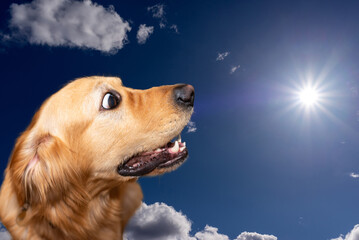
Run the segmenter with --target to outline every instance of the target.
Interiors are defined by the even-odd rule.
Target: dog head
[[[179,135],[190,119],[193,110],[194,90],[192,86],[183,84],[157,87],[146,90],[137,90],[124,87],[120,79],[112,77],[90,77],[76,80],[70,83],[46,100],[34,117],[29,127],[19,138],[14,149],[9,166],[8,171],[11,175],[19,198],[24,203],[30,201],[54,201],[69,190],[76,191],[80,199],[86,195],[82,188],[81,183],[91,178],[125,181],[144,175],[158,175],[175,169],[186,159],[188,152],[186,147],[179,137],[175,142],[170,141]]]

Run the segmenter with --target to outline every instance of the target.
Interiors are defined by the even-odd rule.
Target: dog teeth
[[[160,152],[163,151],[159,148],[158,148],[154,151],[156,152]]]
[[[177,141],[180,142],[181,142],[181,135],[179,134],[177,138],[178,138]]]
[[[175,143],[173,147],[168,150],[172,153],[177,153],[179,150],[179,145],[178,141],[175,141]]]
[[[140,166],[142,164],[138,163],[135,163],[132,167],[134,168]]]
[[[184,147],[180,147],[179,151],[180,149],[180,153],[181,152],[186,148]]]
[[[186,146],[186,142],[183,142],[182,144],[185,148]]]

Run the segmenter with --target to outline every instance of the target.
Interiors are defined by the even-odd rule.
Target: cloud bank
[[[93,49],[108,53],[114,53],[121,49],[127,41],[127,32],[131,30],[129,23],[125,21],[117,14],[112,6],[106,8],[88,0],[84,1],[64,0],[35,0],[30,3],[20,4],[11,4],[10,9],[11,18],[10,21],[11,37],[24,40],[32,44],[54,46],[61,46]]]
[[[154,27],[152,26],[148,26],[147,28],[146,24],[141,24],[137,33],[137,40],[139,44],[144,44],[152,33],[153,33],[154,29]]]
[[[350,177],[355,178],[359,178],[359,174],[357,173],[352,172],[351,174],[350,172]]]
[[[132,218],[126,228],[124,240],[184,240],[189,239],[189,233],[191,230],[191,224],[188,220],[187,217],[180,212],[177,212],[174,208],[163,203],[157,203],[150,205],[143,203],[141,207]]]
[[[218,228],[213,227],[206,225],[204,230],[200,231],[202,232],[197,232],[195,235],[195,239],[202,240],[229,240],[228,236],[221,234],[218,233]]]
[[[359,224],[355,225],[353,229],[348,233],[344,236],[345,235],[341,235],[337,238],[333,239],[330,240],[359,240]]]
[[[229,240],[230,238],[226,235],[218,233],[218,228],[207,225],[205,226],[204,230],[198,232],[193,235],[190,234],[192,223],[184,214],[175,210],[174,208],[163,203],[156,203],[149,205],[142,203],[141,207],[131,219],[125,230],[124,240],[199,240]],[[277,240],[277,236],[255,233],[243,232],[234,240]]]
[[[235,239],[238,240],[277,240],[277,237],[273,235],[261,234],[254,232],[243,232]]]

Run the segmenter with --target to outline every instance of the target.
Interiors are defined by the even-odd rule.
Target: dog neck
[[[142,193],[138,184],[135,180],[126,182],[120,182],[113,180],[106,181],[97,179],[88,183],[86,189],[86,197],[80,196],[84,199],[80,201],[76,201],[77,193],[70,191],[58,201],[54,201],[47,204],[29,204],[27,203],[22,206],[18,205],[17,216],[8,217],[13,209],[0,208],[0,216],[4,224],[15,238],[44,239],[64,239],[66,238],[78,240],[87,239],[121,239],[125,226],[130,218],[141,204],[142,197]],[[4,183],[8,182],[6,177]]]

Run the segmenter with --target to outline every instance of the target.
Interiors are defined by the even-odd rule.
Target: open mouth
[[[187,159],[188,153],[186,146],[186,143],[181,141],[180,134],[174,142],[169,142],[164,146],[151,151],[144,152],[130,158],[123,164],[118,167],[118,173],[123,176],[141,176],[149,173],[156,169],[170,168],[181,163]]]

